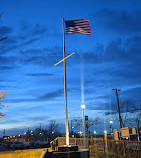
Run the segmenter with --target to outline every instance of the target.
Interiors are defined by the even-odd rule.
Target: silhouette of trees
[[[61,134],[59,130],[59,126],[57,122],[55,120],[51,120],[49,124],[49,125],[48,129],[46,129],[36,128],[34,131],[34,136],[36,140],[42,139],[45,138],[49,138],[53,139],[59,136],[61,136]]]

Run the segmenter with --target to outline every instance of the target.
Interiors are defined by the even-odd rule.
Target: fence
[[[130,141],[122,140],[118,141],[105,139],[101,138],[69,138],[70,144],[71,145],[78,145],[78,148],[81,149],[86,149],[86,148],[90,150],[90,156],[93,157],[102,157],[108,155],[112,157],[117,157],[134,158],[141,158],[141,141]],[[58,141],[58,146],[66,145],[65,144],[65,137],[58,137],[57,136],[56,141]]]

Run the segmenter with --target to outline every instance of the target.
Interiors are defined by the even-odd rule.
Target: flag
[[[78,19],[80,20],[75,20],[65,21],[66,29],[66,34],[70,34],[79,33],[89,35],[91,35],[91,30],[90,26],[89,21],[88,19]]]

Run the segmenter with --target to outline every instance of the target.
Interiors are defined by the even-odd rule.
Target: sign
[[[88,120],[88,116],[85,116],[85,120]]]

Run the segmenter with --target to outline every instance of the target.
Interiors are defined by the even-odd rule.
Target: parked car
[[[30,144],[25,142],[22,142],[24,146],[24,148],[29,148],[30,146]]]
[[[12,149],[20,149],[25,147],[25,146],[24,142],[13,142],[10,147]]]
[[[10,149],[10,147],[13,142],[14,141],[8,141],[10,142],[6,142],[5,141],[4,146],[6,149]]]
[[[33,141],[34,142],[30,142],[29,145],[32,149],[33,148],[35,147],[35,142]]]
[[[4,143],[0,142],[0,146],[3,146],[3,144]]]

